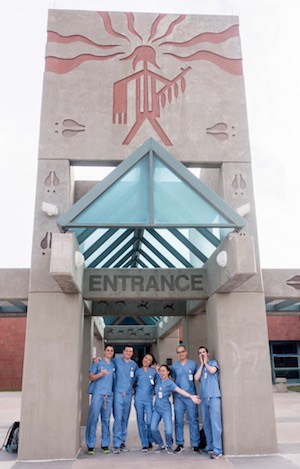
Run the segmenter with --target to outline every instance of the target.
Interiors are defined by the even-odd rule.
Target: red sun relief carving
[[[206,48],[211,44],[219,44],[239,35],[238,25],[233,25],[224,31],[218,32],[205,32],[192,37],[182,42],[165,41],[171,34],[175,34],[179,24],[184,23],[187,15],[180,15],[172,22],[173,16],[161,14],[157,16],[150,26],[148,37],[143,37],[136,30],[134,13],[119,13],[114,15],[124,15],[126,19],[126,31],[117,31],[113,26],[110,14],[106,12],[98,12],[108,37],[119,43],[111,44],[99,44],[82,35],[75,35],[65,36],[53,31],[48,31],[48,42],[67,44],[74,42],[81,42],[95,48],[98,53],[93,54],[89,53],[70,58],[51,56],[46,56],[46,71],[61,74],[69,73],[87,61],[103,61],[114,60],[119,62],[125,60],[132,62],[133,73],[113,83],[113,124],[128,126],[128,84],[133,83],[135,87],[135,96],[129,99],[135,99],[135,112],[134,123],[127,133],[122,145],[128,145],[138,132],[143,123],[147,120],[166,146],[173,144],[159,123],[161,109],[164,108],[186,90],[186,82],[185,75],[192,70],[191,63],[195,61],[204,60],[212,63],[227,73],[238,75],[242,75],[242,62],[240,58],[229,58],[201,48],[201,43],[206,43]],[[169,56],[182,63],[187,63],[186,67],[179,66],[175,77],[167,77],[160,72],[161,68],[157,62],[156,52],[160,49],[165,57]],[[132,52],[124,58],[125,52],[119,51],[125,43],[132,45]],[[164,33],[158,36],[158,26]],[[168,51],[163,52],[167,45]],[[138,41],[142,45],[136,45]],[[193,47],[192,53],[189,47]]]

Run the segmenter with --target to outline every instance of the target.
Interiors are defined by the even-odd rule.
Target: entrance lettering
[[[162,292],[175,291],[182,292],[190,290],[195,292],[198,291],[203,291],[203,278],[202,274],[193,274],[189,275],[183,274],[171,274],[167,276],[163,274],[149,275],[149,276],[121,274],[114,275],[98,274],[93,274],[89,276],[89,290],[92,292],[108,292],[123,291],[138,292],[147,292],[151,291],[156,292]]]

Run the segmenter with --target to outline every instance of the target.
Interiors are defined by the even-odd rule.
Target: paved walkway
[[[202,469],[291,469],[300,468],[300,393],[290,392],[286,393],[273,393],[279,449],[279,454],[263,456],[225,456],[218,460],[211,460],[205,455],[193,454],[189,448],[179,455],[156,454],[152,452],[142,453],[140,449],[140,443],[137,432],[135,418],[135,409],[132,410],[127,444],[131,452],[116,455],[112,454],[104,455],[98,450],[94,456],[89,456],[84,453],[85,446],[83,441],[82,450],[77,461],[26,462],[18,462],[15,455],[0,451],[0,469],[98,469],[103,465],[109,465],[109,469],[148,469],[155,468],[174,469],[195,469]],[[0,392],[0,445],[4,440],[7,430],[12,422],[20,419],[20,413],[21,393]]]

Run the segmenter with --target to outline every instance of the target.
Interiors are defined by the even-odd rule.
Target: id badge
[[[189,374],[189,381],[193,381],[193,375],[191,374]]]
[[[158,393],[158,397],[161,398],[163,398],[163,394],[162,391],[159,391]]]
[[[134,372],[132,369],[130,372],[130,378],[133,378],[134,376]]]

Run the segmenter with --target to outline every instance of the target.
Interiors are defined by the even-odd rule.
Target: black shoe
[[[184,449],[183,445],[178,445],[174,451],[176,454],[179,454],[184,451]]]
[[[105,454],[110,454],[110,451],[108,447],[101,447],[102,453]]]
[[[148,452],[148,447],[142,447],[142,452]]]
[[[152,449],[153,448],[153,444],[150,442],[149,441],[148,448],[148,449]]]
[[[199,447],[193,447],[192,452],[195,453],[199,453]]]
[[[127,452],[130,450],[126,447],[125,443],[122,443],[120,447],[120,450],[123,452]]]

